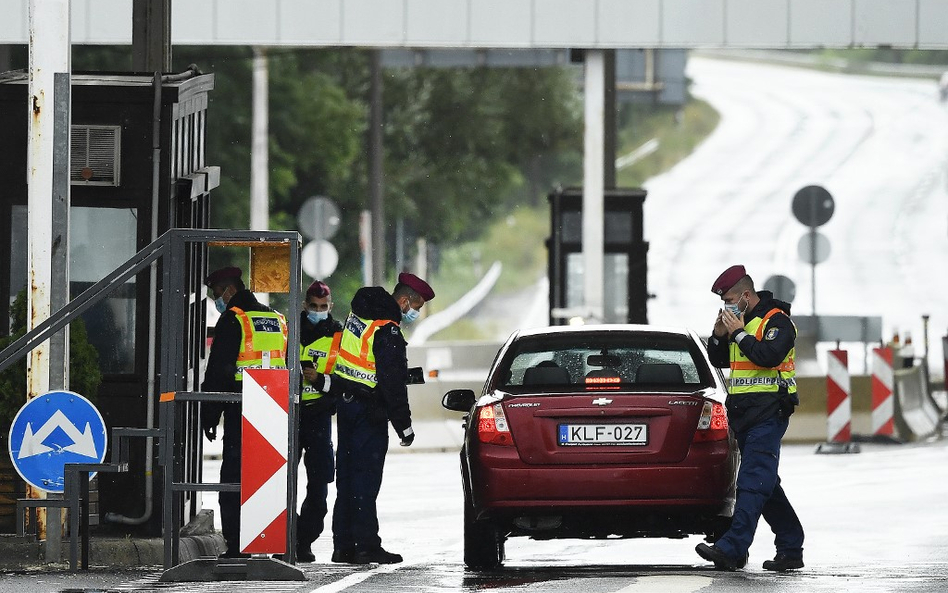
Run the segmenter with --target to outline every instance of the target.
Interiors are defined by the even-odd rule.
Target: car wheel
[[[504,559],[504,538],[493,524],[487,521],[475,521],[473,505],[465,498],[464,511],[464,562],[467,567],[473,569],[491,569],[499,567]]]

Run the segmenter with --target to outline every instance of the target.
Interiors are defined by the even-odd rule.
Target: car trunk
[[[582,394],[519,396],[504,402],[504,408],[512,436],[522,462],[533,465],[675,463],[682,461],[688,453],[696,429],[704,398],[689,394],[594,391]]]

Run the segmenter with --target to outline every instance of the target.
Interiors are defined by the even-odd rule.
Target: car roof
[[[514,333],[511,338],[529,337],[547,335],[575,333],[618,332],[647,333],[666,333],[684,336],[692,336],[693,332],[687,328],[672,326],[636,324],[593,324],[591,325],[569,325],[522,329]]]

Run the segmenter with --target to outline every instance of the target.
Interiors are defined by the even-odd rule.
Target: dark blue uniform
[[[307,477],[306,494],[301,506],[297,526],[297,545],[298,551],[308,552],[311,545],[322,533],[327,512],[328,485],[334,480],[334,464],[332,438],[332,416],[335,411],[335,400],[328,394],[307,403],[302,403],[300,410],[298,449],[298,456],[302,458]],[[305,345],[313,342],[322,337],[330,337],[341,329],[341,325],[330,316],[316,324],[309,321],[304,310],[300,318],[301,336],[300,343]]]
[[[804,535],[802,526],[780,483],[778,472],[781,440],[787,430],[789,419],[797,402],[796,395],[782,392],[777,397],[772,393],[745,393],[728,396],[726,403],[730,428],[734,432],[741,454],[741,462],[737,479],[737,498],[731,527],[714,545],[741,566],[749,550],[761,515],[774,531],[777,554],[792,558],[802,558]],[[759,366],[773,368],[783,361],[794,346],[796,333],[789,316],[790,304],[774,299],[770,291],[758,291],[760,302],[744,316],[745,321],[763,317],[771,309],[778,308],[787,313],[770,316],[766,329],[777,328],[772,338],[758,341],[754,335],[744,333],[738,345],[746,357]],[[730,365],[729,340],[720,340],[712,336],[708,346],[709,358],[716,367],[726,368]],[[729,339],[733,339],[743,332],[737,331]]]
[[[337,421],[338,443],[336,463],[336,483],[337,495],[333,511],[334,561],[359,561],[359,555],[388,554],[381,550],[376,502],[380,489],[389,439],[388,422],[400,434],[412,425],[407,395],[407,360],[406,343],[398,325],[392,322],[376,330],[372,349],[376,364],[377,386],[372,389],[343,377],[337,373],[333,375],[333,391],[342,393],[337,401]],[[401,310],[392,295],[380,287],[365,287],[358,290],[351,303],[352,313],[364,319],[401,321]]]

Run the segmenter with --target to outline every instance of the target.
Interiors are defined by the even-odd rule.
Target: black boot
[[[803,568],[804,564],[802,557],[791,557],[781,553],[777,553],[774,559],[765,561],[762,566],[764,569],[774,571],[781,572]]]

